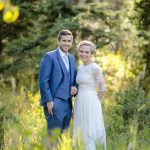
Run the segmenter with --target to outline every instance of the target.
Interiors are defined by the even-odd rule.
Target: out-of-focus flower
[[[11,19],[13,15],[12,11],[8,10],[6,11],[5,12],[3,16],[3,20],[7,23],[11,23]]]
[[[2,0],[0,0],[0,11],[3,10],[4,6],[4,4]]]
[[[17,6],[12,5],[10,0],[0,0],[0,11],[3,10],[3,18],[4,22],[8,23],[12,23],[16,21],[18,19],[19,15],[19,7]]]
[[[19,7],[15,6],[14,5],[13,10],[12,22],[14,22],[18,19],[19,15]]]
[[[3,19],[6,23],[10,23],[14,22],[18,19],[19,15],[19,8],[16,6],[10,6],[12,7],[8,7],[4,12]]]

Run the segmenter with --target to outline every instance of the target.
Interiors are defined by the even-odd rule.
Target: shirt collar
[[[59,52],[61,56],[61,57],[68,56],[68,52],[67,54],[65,53],[58,47]]]

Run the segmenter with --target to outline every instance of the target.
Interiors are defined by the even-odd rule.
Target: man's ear
[[[59,45],[59,40],[57,40],[57,45]]]

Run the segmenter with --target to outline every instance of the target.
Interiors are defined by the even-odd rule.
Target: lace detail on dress
[[[76,80],[76,81],[79,86],[79,88],[83,88],[85,87],[87,89],[97,90],[95,89],[98,88],[100,92],[101,91],[106,91],[105,80],[104,82],[104,77],[100,68],[96,63],[92,63],[86,66],[82,65],[81,64],[78,68],[78,74]]]
[[[99,91],[106,91],[106,87],[104,77],[102,71],[98,65],[96,64],[94,64],[93,74],[96,82],[96,86],[98,87]]]

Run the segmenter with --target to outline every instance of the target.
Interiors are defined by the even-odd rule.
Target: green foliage
[[[141,85],[143,88],[147,93],[147,95],[150,95],[150,88],[149,84],[150,80],[149,74],[150,74],[150,43],[149,38],[150,40],[150,30],[149,32],[150,26],[150,1],[144,0],[136,0],[135,3],[134,9],[135,11],[133,16],[132,17],[133,22],[136,26],[139,31],[138,33],[138,37],[144,41],[140,44],[139,43],[139,48],[140,52],[142,49],[143,53],[143,57],[145,62],[147,66],[145,73],[145,76],[143,81],[142,79]]]
[[[150,29],[150,17],[149,19],[150,15],[150,8],[149,10],[150,6],[150,2],[146,0],[136,0],[135,3],[135,9],[138,13],[139,19],[139,27],[142,28],[146,29],[146,31],[149,27]]]
[[[27,91],[24,87],[22,87],[19,92],[18,94],[12,93],[8,90],[9,94],[5,92],[6,93],[1,93],[3,98],[1,102],[4,102],[0,104],[4,107],[6,102],[7,106],[7,110],[4,110],[4,119],[2,128],[5,132],[3,139],[4,139],[4,147],[7,149],[31,149],[35,147],[39,149],[44,149],[44,144],[39,144],[41,143],[41,139],[47,137],[47,136],[44,125],[46,124],[44,119],[42,116],[42,111],[39,105],[39,94],[32,95],[31,92]]]
[[[147,120],[150,120],[149,115],[148,115],[150,112],[149,108],[150,104],[150,99],[146,99],[144,91],[140,89],[132,88],[134,89],[129,89],[118,94],[116,97],[117,104],[121,107],[120,108],[118,111],[118,114],[122,116],[124,121],[124,124],[127,125],[133,120],[135,116],[137,116],[138,128],[138,130],[144,129],[145,126],[149,126],[150,122]]]
[[[46,51],[53,50],[56,46],[56,38],[59,30],[66,28],[70,29],[73,33],[76,41],[77,42],[84,38],[89,39],[95,42],[100,47],[108,44],[114,39],[116,35],[114,31],[110,32],[111,28],[115,28],[116,23],[114,20],[117,13],[114,13],[110,8],[108,4],[104,3],[100,3],[96,4],[92,3],[84,5],[73,5],[66,0],[62,0],[52,1],[54,0],[38,1],[39,0],[27,2],[28,1],[18,1],[19,6],[21,15],[18,21],[12,26],[4,25],[3,23],[2,27],[6,29],[4,33],[4,30],[1,31],[1,38],[4,42],[2,43],[3,47],[2,63],[0,66],[1,75],[3,79],[10,78],[10,74],[21,84],[29,83],[31,79],[31,75],[33,75],[36,81],[39,67],[39,63],[42,56]],[[28,82],[24,81],[28,78]]]
[[[39,104],[39,93],[34,94],[30,91],[29,91],[22,87],[18,93],[13,93],[7,92],[3,93],[3,100],[8,99],[7,103],[10,109],[6,111],[3,109],[6,115],[8,111],[12,113],[15,118],[10,115],[8,120],[6,118],[1,129],[5,129],[4,136],[4,149],[16,150],[23,149],[30,149],[43,150],[49,147],[49,142],[50,140],[53,146],[53,150],[77,150],[79,149],[84,150],[85,148],[82,142],[81,138],[79,138],[76,144],[74,144],[72,134],[72,128],[73,122],[71,120],[71,125],[68,131],[60,135],[59,129],[54,131],[51,137],[48,136],[46,132],[46,123],[43,112]],[[144,106],[136,103],[136,101],[144,96],[142,91],[133,89],[134,90],[130,90],[126,91],[120,93],[120,95],[114,96],[109,97],[109,102],[110,104],[108,108],[105,103],[103,103],[105,119],[105,123],[107,136],[107,149],[110,150],[114,149],[117,150],[123,149],[127,149],[129,143],[133,148],[137,149],[139,148],[144,150],[148,150],[149,130],[149,123],[144,121],[149,120],[149,113],[150,113],[147,109],[148,105]],[[130,121],[127,125],[124,124],[125,119],[123,114],[126,110],[132,114],[128,114]],[[129,99],[129,102],[135,110],[135,114],[133,115],[130,105],[127,109],[127,99]],[[137,129],[143,120],[144,125],[143,128]],[[1,106],[4,106],[5,101],[4,100]],[[102,149],[98,144],[98,150]],[[118,97],[121,98],[118,103]],[[136,108],[134,108],[133,103],[135,104]]]
[[[0,109],[0,142],[1,140],[0,145],[0,149],[2,149],[4,145],[4,134],[3,123],[4,117],[3,116],[3,112],[5,108],[5,107],[1,108]]]
[[[108,1],[109,3],[104,2],[96,3],[88,3],[84,5],[73,5],[67,0],[60,0],[52,1],[54,0],[30,1],[28,2],[24,0],[22,1],[12,1],[19,4],[21,16],[18,21],[13,25],[7,25],[0,21],[3,30],[0,30],[0,46],[3,46],[0,49],[3,52],[0,58],[3,61],[0,65],[1,78],[5,81],[10,79],[10,74],[17,80],[19,84],[29,84],[31,79],[37,80],[38,77],[39,63],[42,56],[46,51],[53,50],[56,46],[56,38],[59,30],[66,28],[70,29],[73,33],[75,38],[74,37],[76,45],[80,40],[85,39],[91,40],[96,43],[98,48],[104,47],[114,52],[121,51],[125,60],[127,58],[130,62],[131,68],[139,68],[131,71],[137,74],[143,63],[142,57],[143,55],[143,50],[138,51],[138,45],[145,43],[136,35],[138,34],[134,26],[130,22],[129,17],[133,16],[132,7],[128,7],[124,8],[120,6],[126,3],[123,2],[114,1],[114,5]],[[147,52],[145,58],[149,58],[148,57]],[[145,48],[148,50],[149,47]],[[149,45],[146,44],[145,47]],[[126,13],[128,10],[128,14]],[[76,54],[75,52],[72,53]]]
[[[12,109],[14,106],[10,99],[10,97],[9,97],[11,94],[9,96],[5,94],[8,93],[4,91],[6,90],[1,90],[0,95],[0,149],[3,149],[4,148],[5,140],[5,132],[14,124],[18,123],[17,117],[16,116],[13,112],[13,109]]]
[[[120,148],[125,149],[130,145],[133,149],[144,149],[144,150],[148,149],[148,145],[149,141],[148,139],[150,135],[146,131],[150,128],[149,124],[150,124],[149,120],[150,120],[149,116],[150,112],[149,109],[150,99],[146,98],[143,90],[134,88],[130,88],[130,89],[120,92],[119,93],[115,95],[111,95],[111,97],[108,102],[112,104],[108,107],[107,108],[107,112],[105,109],[106,128],[108,144],[108,149],[110,148],[117,149],[119,150]],[[108,104],[106,102],[104,106]],[[145,144],[140,144],[143,143]]]
[[[88,3],[84,5],[72,5],[69,0],[32,0],[28,1],[24,0],[13,0],[12,3],[19,5],[21,14],[19,19],[15,24],[11,25],[5,24],[2,20],[0,15],[0,77],[0,90],[5,91],[0,93],[0,140],[5,149],[34,149],[38,150],[45,149],[51,139],[54,145],[59,150],[76,149],[85,149],[81,139],[74,146],[72,136],[72,126],[66,134],[66,132],[60,136],[59,131],[54,131],[53,137],[48,137],[46,131],[46,122],[44,118],[42,109],[39,105],[39,94],[37,88],[37,84],[39,65],[40,60],[45,52],[50,51],[56,48],[57,36],[58,30],[69,28],[73,33],[76,45],[81,39],[91,40],[96,43],[98,51],[96,55],[95,61],[100,64],[104,72],[108,91],[104,101],[102,102],[103,106],[107,138],[107,149],[121,150],[126,149],[129,145],[134,149],[140,149],[147,150],[149,145],[148,140],[150,139],[149,130],[149,112],[149,100],[145,94],[150,93],[149,80],[149,60],[150,56],[149,31],[149,3],[144,0],[136,1],[135,10],[134,12],[132,3],[128,0],[129,5],[124,5],[126,1],[105,0],[109,3]],[[139,85],[144,87],[145,93],[141,89],[129,88],[135,86],[136,79],[140,74],[143,68],[143,63],[147,64],[147,70],[144,74],[145,78],[139,81]],[[15,77],[17,84],[17,89],[21,88],[17,93],[10,92],[10,85],[9,81],[10,77]],[[73,46],[73,52],[76,56],[75,49]],[[134,24],[139,25],[135,28]],[[26,85],[25,89],[22,85]]]

